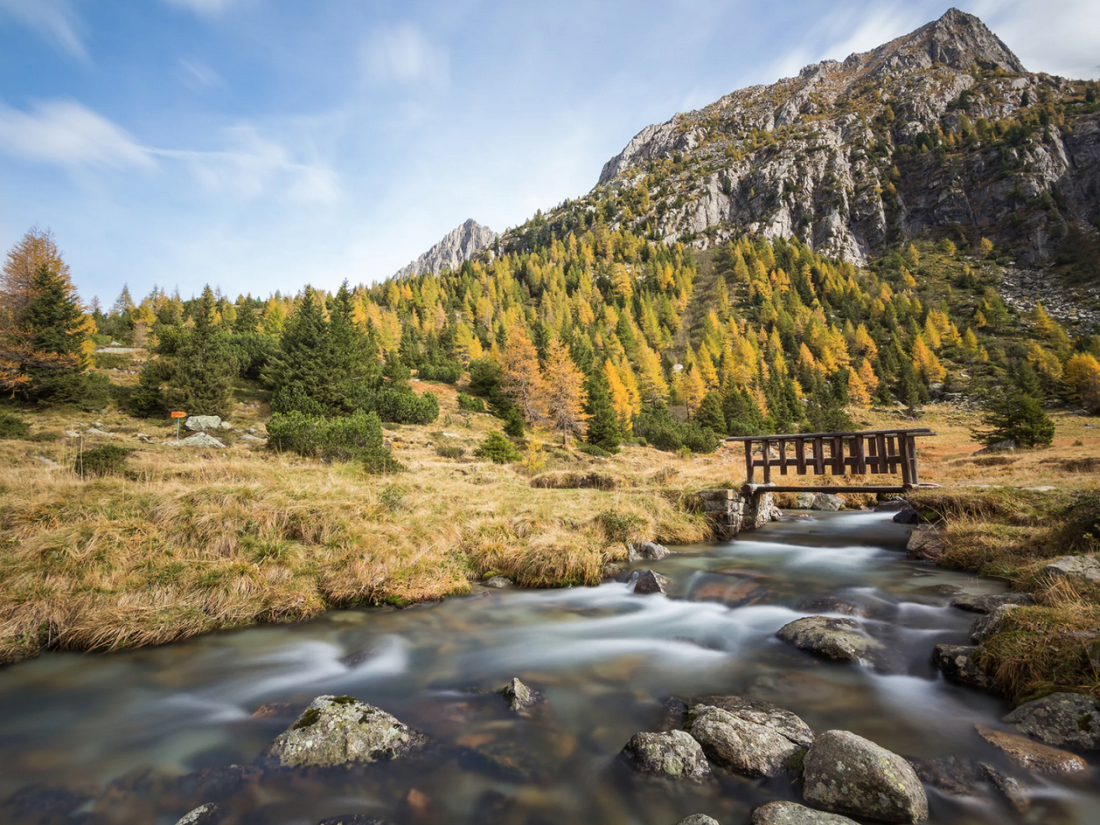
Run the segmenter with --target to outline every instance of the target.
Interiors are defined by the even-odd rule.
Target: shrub
[[[465,456],[465,449],[461,446],[449,444],[441,444],[437,446],[435,451],[438,456],[446,458],[457,459]]]
[[[521,460],[522,456],[508,438],[502,433],[498,431],[492,431],[474,452],[475,456],[488,459],[495,463],[502,464]]]
[[[401,468],[384,445],[381,424],[377,414],[360,412],[348,416],[333,418],[309,416],[301,412],[276,413],[267,424],[270,448],[278,450],[289,450],[314,459],[345,461],[362,460],[369,471],[378,472]]]
[[[645,519],[635,514],[625,514],[609,509],[598,514],[594,520],[609,542],[624,543],[631,543],[644,538],[644,531],[647,525]]]
[[[684,424],[674,420],[663,403],[644,408],[635,421],[633,430],[635,439],[640,439],[649,445],[664,451],[676,452],[685,447],[696,453],[713,452],[720,440],[713,430],[693,422]]]
[[[105,445],[82,451],[74,460],[74,470],[83,478],[91,476],[105,476],[121,473],[125,468],[125,461],[133,453],[132,449],[111,445]]]
[[[464,393],[459,393],[457,397],[457,402],[460,409],[466,410],[472,412],[483,413],[487,410],[483,399],[479,397],[471,396]]]
[[[94,355],[95,368],[106,369],[120,369],[132,366],[134,362],[129,355],[113,353],[105,353],[99,352]]]
[[[30,429],[30,425],[22,419],[17,416],[7,413],[0,412],[0,438],[11,439],[23,438],[27,435]]]
[[[424,380],[450,384],[455,384],[460,380],[463,371],[461,364],[454,362],[445,362],[434,364],[429,363],[421,365],[418,369],[418,377]]]
[[[434,394],[427,392],[419,396],[410,390],[382,387],[375,389],[360,389],[349,399],[351,406],[359,411],[376,413],[380,420],[387,423],[418,424],[429,424],[437,419],[439,412],[438,401]]]
[[[580,442],[576,444],[576,451],[595,457],[604,458],[610,458],[613,454],[597,445]]]

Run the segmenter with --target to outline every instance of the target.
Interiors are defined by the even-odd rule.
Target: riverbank
[[[627,542],[695,543],[710,538],[710,525],[690,504],[696,490],[742,484],[745,468],[739,445],[704,456],[681,456],[634,445],[606,460],[559,448],[535,435],[522,463],[500,466],[471,457],[474,449],[500,421],[458,409],[454,387],[424,383],[440,398],[440,420],[430,426],[394,428],[385,433],[405,471],[386,476],[368,476],[356,465],[327,464],[272,452],[237,435],[248,427],[263,433],[264,405],[252,402],[238,404],[224,450],[175,447],[171,427],[110,412],[94,417],[60,411],[30,414],[31,430],[24,438],[0,440],[0,660],[18,662],[46,649],[108,650],[176,641],[217,629],[308,619],[332,608],[356,605],[406,605],[468,593],[472,582],[500,574],[525,587],[598,584],[607,566],[625,560]],[[1090,419],[1061,414],[1052,450],[1004,457],[992,465],[970,456],[978,449],[967,433],[973,414],[940,404],[920,420],[941,434],[919,446],[923,478],[952,486],[957,500],[985,500],[989,494],[972,485],[987,483],[1083,488],[1082,459],[1100,461],[1100,441]],[[108,443],[134,450],[115,475],[82,478],[70,469],[81,449]],[[898,426],[895,412],[864,413],[863,427]],[[594,473],[599,488],[570,487]],[[85,434],[97,423],[107,435]]]

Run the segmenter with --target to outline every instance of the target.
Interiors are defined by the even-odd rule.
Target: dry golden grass
[[[90,650],[169,642],[218,628],[307,618],[332,607],[365,604],[404,604],[469,592],[470,582],[499,572],[528,587],[598,583],[608,563],[624,559],[626,539],[688,544],[710,537],[710,525],[689,506],[691,492],[744,483],[742,446],[724,445],[712,455],[690,458],[632,446],[608,460],[562,450],[536,433],[525,464],[501,467],[469,457],[488,432],[502,426],[491,416],[459,411],[454,387],[431,384],[441,403],[441,418],[431,426],[390,428],[385,435],[408,471],[385,477],[365,475],[357,465],[328,464],[251,448],[229,433],[227,451],[195,451],[162,443],[175,437],[170,424],[131,419],[113,410],[99,415],[57,412],[27,414],[34,427],[26,440],[0,441],[0,661],[16,661],[47,647]],[[980,466],[963,460],[978,448],[966,435],[970,418],[944,407],[921,420],[942,434],[919,448],[925,479],[950,484],[1067,485],[1087,479],[1079,462],[1100,457],[1100,441],[1076,418],[1062,417],[1055,449],[1016,456],[1011,463]],[[63,435],[79,423],[101,422],[116,435],[103,441],[135,448],[126,474],[84,481],[68,469],[80,446]],[[252,401],[237,405],[233,419],[238,428],[262,427],[267,405]],[[998,556],[972,550],[963,566],[997,573]],[[450,460],[435,453],[438,444],[463,447],[466,457]],[[806,476],[804,483],[850,483],[859,479]],[[870,426],[899,426],[898,419],[868,414]],[[1024,538],[1012,571],[1026,568]],[[990,497],[970,488],[963,497],[973,501]],[[63,464],[59,470],[46,467],[40,455]],[[146,433],[158,443],[144,444],[135,437]],[[992,509],[989,518],[1001,520],[1004,510]],[[1004,530],[1033,528],[1006,522]]]

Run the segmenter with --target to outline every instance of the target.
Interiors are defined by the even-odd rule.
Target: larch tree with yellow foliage
[[[589,417],[585,410],[587,399],[584,375],[575,365],[566,346],[557,338],[552,338],[547,348],[547,355],[539,403],[540,411],[550,429],[562,437],[562,447],[567,446],[569,435],[582,435],[585,430],[585,423]]]
[[[1073,355],[1066,363],[1063,370],[1063,380],[1070,391],[1085,407],[1091,413],[1100,413],[1100,364],[1095,357],[1086,353]]]
[[[515,402],[524,418],[531,423],[541,420],[541,408],[540,404],[543,393],[543,379],[535,347],[523,326],[517,323],[512,326],[509,332],[506,345],[502,353],[501,364],[505,389]]]

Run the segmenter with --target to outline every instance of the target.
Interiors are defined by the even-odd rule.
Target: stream
[[[596,587],[537,591],[477,587],[471,596],[408,609],[335,610],[311,622],[214,633],[182,643],[107,655],[56,653],[0,670],[0,801],[21,791],[24,806],[57,804],[58,816],[30,821],[93,825],[173,825],[186,812],[222,793],[234,810],[233,825],[312,825],[341,814],[367,814],[394,823],[604,823],[608,825],[673,825],[692,813],[706,813],[725,825],[747,824],[752,808],[775,799],[801,800],[790,777],[753,781],[718,770],[711,782],[696,785],[642,777],[626,768],[618,754],[634,732],[660,730],[668,717],[666,698],[731,693],[770,701],[801,716],[816,731],[848,729],[910,759],[956,756],[986,761],[1024,782],[1034,797],[1030,812],[1018,814],[996,795],[949,796],[928,788],[932,823],[1094,823],[1100,820],[1097,756],[1088,756],[1092,775],[1076,780],[1027,774],[976,734],[974,722],[1010,729],[999,720],[1011,707],[1002,699],[944,680],[929,662],[935,643],[964,644],[975,615],[949,606],[955,594],[1003,592],[1002,584],[905,559],[903,551],[909,528],[891,523],[891,513],[826,514],[777,523],[727,542],[681,547],[664,560],[633,565],[669,577],[669,595],[635,595],[624,579]],[[419,758],[329,774],[225,774],[224,765],[250,765],[315,695],[349,695],[373,703],[429,736],[437,744]],[[866,609],[859,621],[871,635],[887,642],[896,660],[890,671],[823,661],[775,639],[777,629],[803,615],[830,614],[815,597],[837,597]],[[538,713],[512,714],[496,691],[516,676],[549,699]],[[0,821],[15,821],[11,802]]]

